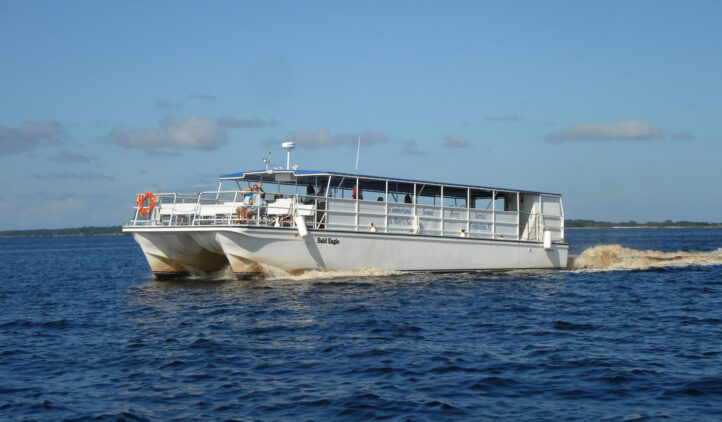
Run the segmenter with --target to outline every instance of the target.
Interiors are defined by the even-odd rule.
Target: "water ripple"
[[[722,244],[722,230],[685,231],[592,231],[569,231],[575,254],[597,244],[618,244],[641,251],[654,250],[673,255],[655,255],[680,265],[680,255],[695,265],[616,271],[526,271],[455,274],[343,274],[321,280],[282,278],[241,283],[217,278],[157,282],[150,280],[145,260],[131,238],[40,239],[0,240],[0,367],[0,419],[15,420],[366,420],[371,419],[428,420],[721,420],[722,410],[717,404],[722,396],[722,308],[719,301],[722,267],[699,259],[713,260]]]

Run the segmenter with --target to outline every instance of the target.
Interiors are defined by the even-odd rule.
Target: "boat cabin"
[[[160,225],[165,226],[249,226],[275,228],[297,228],[303,224],[305,230],[373,232],[380,234],[405,234],[541,242],[564,241],[564,217],[561,195],[557,194],[435,182],[309,170],[283,170],[270,169],[222,175],[217,191],[194,194],[154,194],[155,204],[147,209],[140,200],[130,226]]]

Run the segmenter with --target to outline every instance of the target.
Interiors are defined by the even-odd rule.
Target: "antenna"
[[[291,141],[287,142],[282,143],[282,148],[286,149],[287,153],[287,165],[286,169],[290,171],[290,151],[295,147],[295,143]]]
[[[265,157],[262,160],[266,168],[267,173],[273,164],[270,159],[272,153],[269,151]]]
[[[357,153],[356,157],[356,161],[355,174],[358,175],[358,167],[360,151],[361,140],[361,136],[359,136],[358,139]]]

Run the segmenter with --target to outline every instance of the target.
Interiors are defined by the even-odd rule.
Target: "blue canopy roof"
[[[256,170],[226,174],[220,176],[220,180],[239,180],[276,182],[275,175],[284,173],[293,175],[299,184],[314,183],[309,177],[329,176],[347,178],[349,181],[341,186],[349,188],[354,186],[356,178],[363,179],[363,185],[367,185],[366,189],[385,190],[383,189],[377,189],[382,186],[377,182],[383,182],[388,181],[394,183],[402,183],[430,185],[437,185],[452,188],[492,190],[512,192],[518,192],[560,196],[562,194],[554,193],[541,192],[518,189],[499,188],[483,186],[419,180],[348,173],[329,171],[307,170]],[[372,186],[378,184],[378,187]]]

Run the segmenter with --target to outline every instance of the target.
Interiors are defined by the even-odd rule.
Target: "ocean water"
[[[210,279],[154,282],[139,247],[128,237],[0,239],[0,420],[423,420],[656,420],[685,421],[722,420],[722,229],[630,230],[568,230],[567,237],[580,268],[566,271],[527,271],[450,274],[409,274],[351,273],[287,278],[280,276],[258,281],[229,281],[221,273]]]

